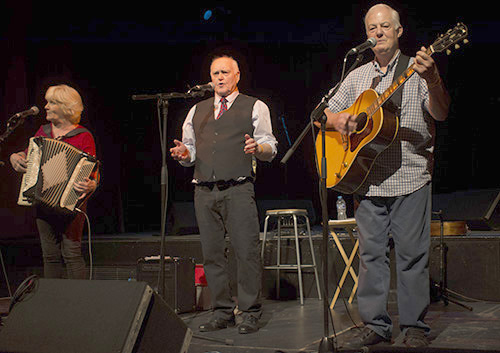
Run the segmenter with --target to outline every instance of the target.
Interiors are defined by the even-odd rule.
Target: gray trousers
[[[429,273],[428,265],[430,241],[431,199],[431,183],[408,195],[397,197],[357,197],[360,203],[354,215],[358,226],[360,246],[359,286],[357,296],[359,313],[365,325],[383,337],[390,338],[392,334],[392,321],[387,311],[387,301],[390,284],[389,235],[394,239],[397,280],[397,297],[400,326],[402,330],[408,327],[415,327],[424,328],[427,332],[431,330],[423,320],[430,302]]]
[[[68,279],[85,279],[87,276],[86,266],[81,251],[81,228],[75,237],[69,229],[62,230],[60,224],[54,222],[50,222],[45,219],[37,218],[36,222],[39,233],[43,255],[44,273],[44,278],[63,278],[63,259],[67,272]]]
[[[231,297],[225,237],[228,235],[235,254],[237,265],[237,275],[238,307],[246,315],[261,317],[261,306],[260,299],[262,270],[259,249],[259,224],[253,184],[250,182],[221,189],[214,185],[213,189],[205,186],[196,186],[194,199],[196,215],[199,228],[204,262],[204,268],[211,294],[215,318],[227,319],[233,315],[233,311],[236,305]]]

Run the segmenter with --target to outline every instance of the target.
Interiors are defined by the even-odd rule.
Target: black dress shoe
[[[253,316],[249,315],[244,318],[243,322],[239,325],[238,330],[239,334],[245,334],[257,332],[259,330],[258,323],[258,318],[257,318]]]
[[[379,335],[374,331],[367,327],[365,327],[361,330],[360,334],[353,338],[346,344],[344,345],[346,348],[357,349],[367,346],[371,346],[377,344],[381,342],[389,342],[391,340]]]
[[[235,324],[235,319],[236,318],[232,317],[230,319],[226,319],[216,318],[212,319],[208,322],[201,325],[199,327],[200,332],[208,332],[215,331],[227,328],[229,326],[234,326]]]

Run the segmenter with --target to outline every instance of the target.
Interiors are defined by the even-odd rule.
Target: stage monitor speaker
[[[192,336],[191,330],[184,323],[152,289],[144,282],[136,282],[105,280],[92,280],[37,279],[31,292],[26,293],[12,308],[0,332],[0,352],[47,353],[68,353],[153,352],[164,352],[186,353]]]
[[[437,194],[433,196],[433,211],[442,211],[443,220],[448,221],[466,221],[470,230],[500,230],[500,209],[498,205],[500,198],[500,189],[484,189],[482,190],[475,190],[461,191],[445,194]]]

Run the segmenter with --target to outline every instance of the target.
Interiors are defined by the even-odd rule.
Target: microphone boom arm
[[[344,75],[344,70],[342,71],[341,80],[337,83],[335,87],[330,90],[322,99],[316,108],[310,113],[311,126],[313,121],[320,121],[324,119],[326,123],[326,116],[324,115],[324,111],[328,106],[328,101],[334,96],[344,79],[344,76],[351,72],[355,68],[356,68],[363,59],[363,55],[359,53],[354,62]],[[286,164],[288,160],[292,155],[298,147],[309,130],[312,130],[307,125],[301,134],[287,152],[280,162],[282,164]],[[344,69],[345,65],[348,55],[347,54],[344,59]]]

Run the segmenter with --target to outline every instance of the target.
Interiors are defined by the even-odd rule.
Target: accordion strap
[[[82,133],[87,132],[91,134],[89,130],[83,127],[79,127],[70,131],[66,134],[58,138],[61,140],[75,136]],[[51,124],[43,124],[42,128],[45,134],[50,137],[52,128],[51,129]]]

